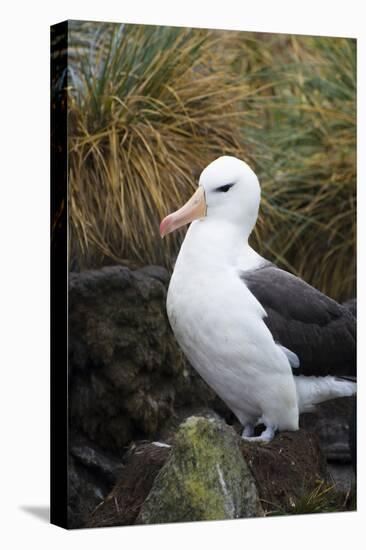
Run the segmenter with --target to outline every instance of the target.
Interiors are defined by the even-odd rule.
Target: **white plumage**
[[[248,245],[248,238],[256,222],[260,200],[260,187],[256,176],[246,163],[232,157],[220,157],[203,170],[196,195],[182,209],[164,219],[160,231],[165,234],[186,223],[192,221],[180,250],[170,283],[167,299],[168,316],[177,341],[191,364],[235,414],[244,427],[244,436],[254,440],[270,440],[276,430],[298,430],[299,413],[309,410],[317,403],[330,398],[355,393],[355,383],[330,377],[315,377],[293,376],[291,365],[296,367],[297,355],[275,341],[265,322],[267,313],[240,276],[240,273],[252,272],[261,267],[265,260]],[[261,422],[267,427],[259,438],[253,438],[253,426]]]

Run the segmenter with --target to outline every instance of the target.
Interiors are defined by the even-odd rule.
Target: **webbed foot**
[[[244,429],[242,436],[243,439],[250,442],[263,442],[267,443],[271,441],[274,437],[276,429],[272,426],[267,426],[265,430],[258,436],[247,435],[251,432],[250,431],[246,432],[246,431],[248,424]],[[254,431],[254,427],[253,430],[251,433],[255,432]]]
[[[242,434],[242,437],[243,439],[250,438],[253,436],[254,432],[254,425],[250,423],[247,423],[244,427]]]

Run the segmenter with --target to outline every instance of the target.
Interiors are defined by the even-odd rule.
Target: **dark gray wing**
[[[268,262],[261,267],[255,270],[240,272],[240,276],[251,292],[261,304],[268,315],[264,320],[276,341],[296,354],[300,361],[300,366],[294,374],[314,375],[321,376],[329,374],[340,376],[356,376],[356,319],[349,308],[338,303],[297,277]]]

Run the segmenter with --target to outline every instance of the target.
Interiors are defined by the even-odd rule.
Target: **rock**
[[[69,458],[68,469],[69,473],[68,486],[68,528],[77,528],[84,527],[92,512],[96,507],[110,491],[115,484],[122,471],[122,462],[114,459],[103,452],[94,445],[82,438],[72,436],[69,445]]]
[[[352,396],[333,400],[325,402],[317,406],[314,412],[303,415],[300,420],[300,424],[307,430],[317,434],[323,452],[327,460],[327,469],[329,478],[332,484],[340,491],[345,493],[350,491],[355,482],[356,460],[356,396]]]
[[[353,406],[355,402],[355,397],[345,397],[327,401],[316,406],[315,412],[303,414],[300,419],[300,425],[309,431],[316,433],[319,438],[321,447],[328,461],[333,461],[346,463],[350,463],[351,459],[349,441],[349,430]]]
[[[68,464],[68,501],[67,524],[68,528],[73,529],[82,528],[90,516],[95,507],[103,498],[103,494],[95,484],[93,478],[79,466],[73,457],[69,455]]]
[[[120,474],[122,469],[122,457],[119,459],[100,450],[97,446],[78,436],[72,436],[69,445],[69,452],[79,464],[97,476],[102,477],[106,484],[113,485]]]
[[[341,305],[343,305],[349,309],[356,318],[357,316],[357,299],[355,298],[353,298],[346,301]]]
[[[215,418],[195,417],[187,418],[178,431],[170,457],[157,475],[150,493],[143,505],[136,521],[137,524],[147,524],[207,520],[216,520],[262,516],[263,512],[259,501],[255,484],[249,469],[240,452],[238,438],[234,431],[222,421]]]
[[[125,464],[122,472],[116,484],[113,489],[108,495],[92,513],[86,525],[88,527],[114,526],[117,525],[133,525],[142,505],[151,490],[154,481],[158,473],[168,458],[170,453],[170,447],[163,443],[159,442],[152,442],[150,443],[140,443],[131,445],[125,457]]]
[[[149,265],[139,269],[138,272],[141,274],[145,274],[151,277],[155,278],[160,281],[166,285],[169,283],[170,277],[168,270],[161,266],[151,265]]]
[[[188,406],[205,406],[217,400],[215,395],[186,362],[175,341],[166,316],[166,287],[168,275],[164,268],[151,266],[135,271],[118,265],[97,270],[70,274],[69,285],[69,383],[70,423],[73,430],[84,435],[103,449],[119,453],[133,440],[154,438],[163,425],[175,415],[176,409]]]
[[[280,511],[285,514],[292,509],[298,499],[314,490],[327,480],[326,460],[322,452],[316,435],[303,429],[295,432],[280,432],[269,444],[258,444],[241,440],[241,449],[243,456],[250,468],[256,483],[260,498],[267,512]]]
[[[339,492],[345,495],[351,491],[355,483],[355,478],[354,471],[351,464],[343,464],[335,462],[331,462],[327,464],[327,470],[329,479],[332,486]]]
[[[351,414],[349,432],[349,443],[351,459],[352,467],[356,476],[357,474],[357,399],[355,398],[352,406],[352,410]]]

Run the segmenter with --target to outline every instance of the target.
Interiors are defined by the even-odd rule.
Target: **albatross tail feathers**
[[[312,376],[300,376],[294,376],[298,398],[298,405],[300,413],[312,411],[316,405],[324,401],[336,398],[355,395],[357,386],[356,383],[352,381],[331,376],[320,377]]]

